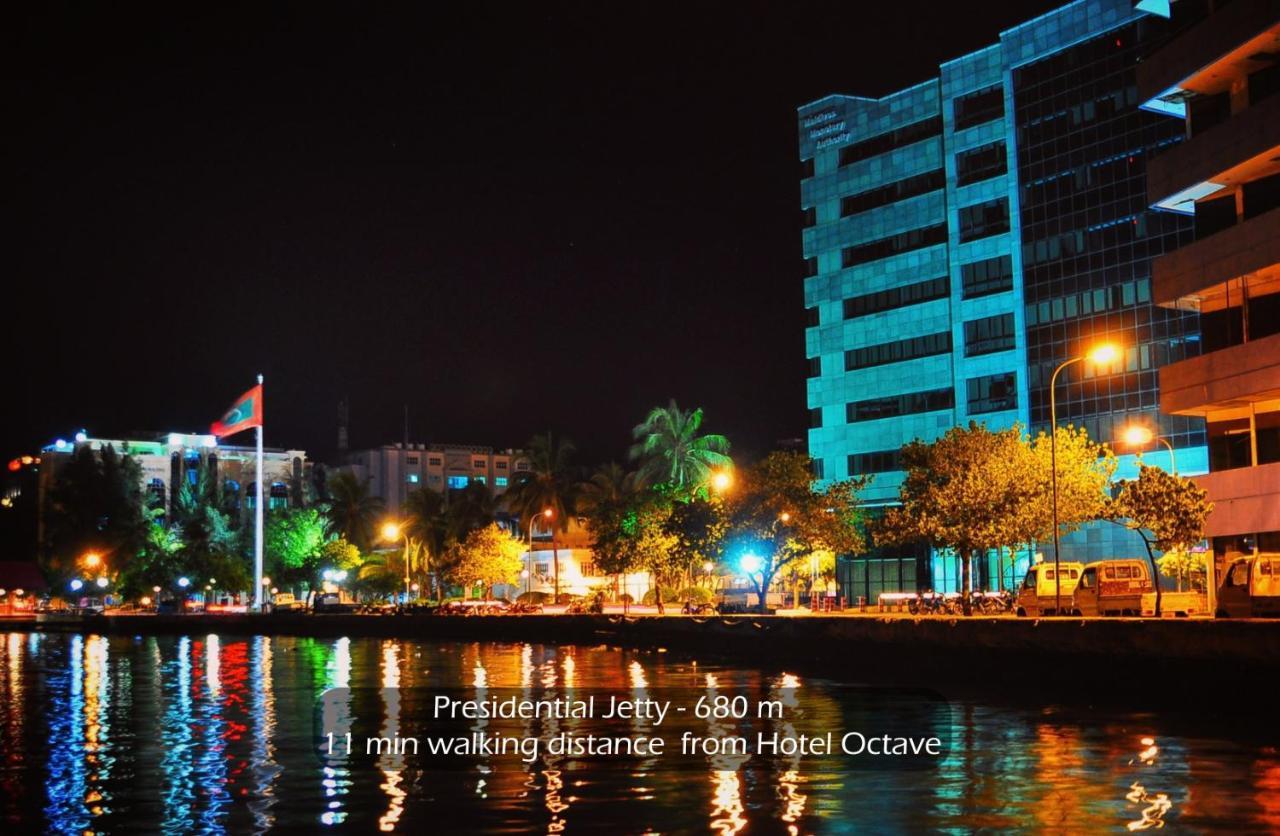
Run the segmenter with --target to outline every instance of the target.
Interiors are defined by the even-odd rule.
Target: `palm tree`
[[[635,472],[628,471],[614,461],[601,466],[585,481],[579,484],[575,510],[580,520],[590,527],[608,519],[635,496],[639,489]],[[618,575],[614,574],[614,592],[618,594]],[[623,599],[624,613],[627,612],[628,601]]]
[[[451,493],[447,509],[447,527],[450,538],[456,542],[462,542],[470,532],[486,527],[493,522],[497,511],[497,502],[487,485],[472,481],[466,488]]]
[[[365,553],[369,551],[377,519],[384,513],[383,500],[370,494],[367,484],[358,480],[350,471],[338,474],[328,481],[330,499],[326,512],[326,533],[344,538]]]
[[[503,496],[504,504],[518,520],[525,521],[530,532],[536,518],[551,528],[553,552],[553,581],[555,600],[559,602],[558,556],[557,532],[566,532],[575,507],[577,485],[571,474],[568,460],[575,448],[570,441],[563,439],[556,443],[550,431],[543,435],[535,435],[529,445],[530,470],[514,472],[511,485]]]
[[[723,435],[699,435],[703,417],[701,407],[687,412],[680,409],[673,398],[668,407],[654,407],[642,423],[633,428],[634,444],[630,451],[630,459],[640,461],[640,478],[647,484],[664,483],[680,491],[692,490],[708,483],[714,469],[732,467],[732,459],[727,455],[730,444]]]
[[[436,563],[437,572],[450,540],[448,509],[442,494],[425,487],[409,492],[401,511],[404,522],[405,535],[413,542],[419,544],[425,563]],[[424,564],[419,571],[429,573],[430,566]]]

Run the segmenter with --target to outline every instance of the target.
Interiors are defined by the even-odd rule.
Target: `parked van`
[[[1015,608],[1016,615],[1035,617],[1053,615],[1059,591],[1057,572],[1061,572],[1060,593],[1064,610],[1071,606],[1071,596],[1079,581],[1084,564],[1077,562],[1061,562],[1056,566],[1052,563],[1043,562],[1031,565],[1018,592]]]
[[[271,612],[282,612],[301,611],[304,607],[303,603],[297,600],[292,593],[277,593],[272,596],[271,607]]]
[[[1272,553],[1235,559],[1227,568],[1217,594],[1217,617],[1280,617],[1280,556]]]
[[[1085,565],[1073,596],[1072,614],[1086,616],[1139,616],[1142,612],[1144,595],[1155,592],[1149,568],[1145,561],[1135,558],[1099,561]]]

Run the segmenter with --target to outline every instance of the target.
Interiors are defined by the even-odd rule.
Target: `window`
[[[803,276],[804,278],[815,276],[818,274],[818,266],[816,257],[809,257],[804,259],[804,267]]]
[[[881,154],[899,147],[909,145],[940,134],[942,129],[941,116],[935,116],[841,148],[838,164],[842,167],[857,161]]]
[[[1007,197],[961,208],[959,212],[959,241],[966,242],[1010,231],[1010,226]]]
[[[495,487],[506,487],[508,484],[508,478],[505,476],[499,476],[495,478]]]
[[[849,267],[938,244],[945,243],[947,235],[946,224],[915,229],[882,239],[842,249],[842,267]]]
[[[515,468],[518,471],[528,471],[530,468],[530,463],[527,461],[518,461]]]
[[[435,485],[439,485],[441,481],[441,477],[435,474],[431,474],[428,478],[429,484]]]
[[[475,484],[483,485],[487,484],[487,480],[485,476],[475,476],[471,481]]]
[[[495,469],[500,470],[508,470],[508,462],[504,460],[499,460],[495,462]]]
[[[819,309],[816,306],[811,308],[806,308],[806,327],[817,327],[820,323]]]
[[[951,352],[951,335],[949,331],[893,342],[880,344],[846,351],[845,356],[846,371],[898,362]]]
[[[408,465],[419,465],[420,457],[416,455],[410,455],[406,457],[406,461]]]
[[[965,344],[965,356],[974,356],[1011,349],[1015,347],[1014,318],[1011,313],[964,322]]]
[[[288,507],[289,493],[287,485],[281,482],[273,482],[269,488],[268,497],[268,510],[274,510]]]
[[[808,358],[808,364],[807,377],[812,378],[821,377],[821,358],[819,357]]]
[[[809,409],[809,428],[820,428],[822,425],[822,407]]]
[[[825,470],[823,458],[815,458],[811,460],[812,474],[815,479],[823,479]]]
[[[1013,371],[999,374],[973,378],[966,380],[967,413],[973,415],[1013,409],[1017,408],[1017,397],[1016,376]]]
[[[473,459],[473,468],[480,469],[485,469],[487,465],[486,461],[483,459]]]
[[[439,457],[429,457],[428,462],[429,466],[436,467],[442,466],[442,459]]]
[[[841,198],[841,217],[846,217],[895,202],[942,189],[945,185],[945,172],[939,169],[910,177],[858,194]]]
[[[816,226],[817,221],[816,212],[816,207],[809,207],[802,210],[802,228],[810,228]]]
[[[967,150],[956,155],[956,186],[964,186],[1007,173],[1007,162],[1006,147],[1004,141],[998,141]]]
[[[815,174],[815,169],[814,158],[809,158],[801,161],[801,179],[812,178]]]
[[[951,387],[870,399],[846,404],[846,421],[851,423],[950,409],[954,406],[954,394]]]
[[[901,453],[900,449],[894,449],[865,453],[853,454],[848,457],[848,470],[850,475],[888,472],[901,469],[900,464]]]
[[[1010,290],[1013,286],[1012,263],[1010,254],[961,265],[962,291],[963,298],[970,299]]]
[[[844,300],[843,307],[844,318],[847,319],[943,298],[949,295],[949,282],[947,276],[943,276],[921,282],[892,288]]]
[[[451,475],[447,477],[447,484],[449,489],[454,490],[458,490],[465,489],[469,482],[468,476],[458,475]]]
[[[407,479],[408,484],[418,484],[420,481],[420,476],[415,473],[411,474],[408,474]]]
[[[966,95],[953,100],[953,112],[955,129],[959,130],[987,122],[1004,115],[1004,96],[1002,86],[996,85]]]

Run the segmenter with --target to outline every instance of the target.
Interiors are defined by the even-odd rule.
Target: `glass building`
[[[900,484],[899,447],[914,439],[932,440],[954,425],[977,421],[997,429],[1019,423],[1035,432],[1049,427],[1049,379],[1056,367],[1105,339],[1123,346],[1122,355],[1109,370],[1076,363],[1059,374],[1057,421],[1085,427],[1094,439],[1114,443],[1121,426],[1139,421],[1173,442],[1180,473],[1203,473],[1208,460],[1203,420],[1159,413],[1158,368],[1200,354],[1199,314],[1153,305],[1150,260],[1193,239],[1192,219],[1148,206],[1145,165],[1152,155],[1183,140],[1178,121],[1140,106],[1136,83],[1137,65],[1181,25],[1128,0],[1080,0],[1001,33],[996,44],[941,65],[938,77],[877,99],[833,94],[799,108],[810,452],[821,480],[874,474],[863,498],[874,507],[893,503]],[[880,591],[957,588],[960,567],[948,555],[905,552],[843,560],[840,573],[845,596],[873,601]],[[1062,538],[1064,561],[1146,554],[1140,540],[1119,526],[1100,523]],[[992,557],[975,568],[975,581],[990,587],[1011,586],[1033,556],[1030,546],[1017,556]],[[1147,451],[1145,462],[1169,467],[1169,455]],[[1134,475],[1133,455],[1122,455],[1119,476]],[[1033,549],[1052,561],[1052,544],[1036,544]]]

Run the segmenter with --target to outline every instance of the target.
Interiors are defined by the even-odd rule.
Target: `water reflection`
[[[507,687],[545,698],[572,696],[588,688],[610,688],[636,698],[657,697],[675,685],[709,697],[747,693],[781,701],[791,709],[768,721],[767,732],[793,733],[811,721],[838,718],[847,707],[838,688],[795,675],[676,661],[663,654],[600,648],[219,636],[142,638],[8,633],[0,637],[0,813],[15,831],[97,832],[128,828],[171,833],[305,831],[324,825],[360,831],[422,831],[452,820],[482,832],[603,830],[821,833],[832,830],[1144,830],[1160,828],[1274,831],[1280,827],[1280,755],[1255,733],[1202,727],[1202,720],[1109,712],[999,709],[965,702],[950,708],[954,747],[938,768],[917,772],[847,771],[831,760],[786,758],[761,771],[730,750],[710,753],[695,771],[669,769],[657,758],[612,769],[558,754],[529,763],[497,755],[465,770],[424,772],[393,751],[370,761],[321,763],[312,751],[314,698],[329,687],[370,686],[369,698],[349,696],[331,706],[330,728],[349,729],[356,715],[372,717],[383,738],[415,733],[419,712],[409,687],[461,687],[477,698]],[[541,737],[600,730],[579,718],[522,719],[517,730]],[[738,733],[738,720],[687,717],[687,727],[713,740]],[[653,720],[634,718],[630,730],[647,735]],[[475,720],[474,731],[494,730],[493,724]]]

